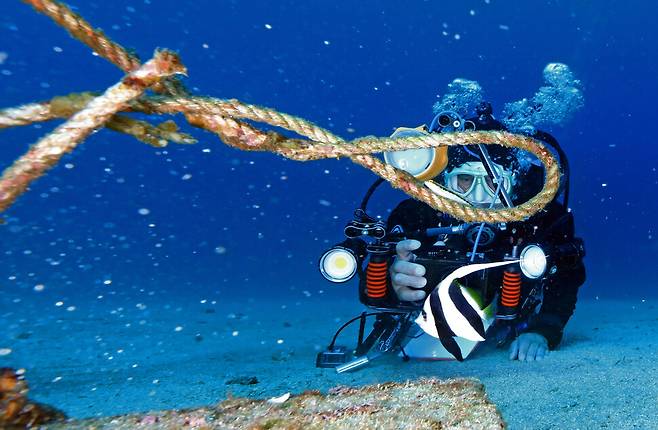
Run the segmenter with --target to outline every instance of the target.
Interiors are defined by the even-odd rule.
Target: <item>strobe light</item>
[[[526,277],[533,279],[537,279],[544,275],[548,266],[548,262],[546,254],[540,246],[536,245],[528,245],[521,251],[519,264],[522,272]]]
[[[348,248],[337,246],[326,251],[322,256],[319,263],[319,269],[322,275],[329,281],[337,283],[347,282],[355,275],[357,268],[357,260],[353,252]]]
[[[447,147],[442,147],[438,148],[423,148],[389,152],[384,152],[384,158],[386,163],[396,168],[403,170],[412,175],[418,180],[425,181],[434,178],[446,167],[448,162],[447,151]],[[391,138],[401,138],[415,136],[426,136],[428,133],[419,129],[415,129],[400,127],[391,135]]]
[[[421,149],[414,149],[384,153],[385,161],[392,166],[405,171],[414,176],[420,177],[431,176],[426,174],[434,162],[435,155],[432,148],[423,148]]]

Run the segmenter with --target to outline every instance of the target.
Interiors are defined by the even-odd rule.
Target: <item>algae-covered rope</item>
[[[270,151],[300,161],[345,157],[367,168],[388,181],[395,187],[441,211],[469,222],[507,222],[526,218],[537,212],[553,199],[559,186],[560,175],[557,162],[553,156],[542,144],[527,136],[501,132],[468,132],[435,134],[397,139],[369,137],[360,138],[353,141],[345,141],[326,130],[300,118],[253,105],[245,104],[236,100],[224,100],[201,97],[176,97],[154,96],[135,100],[130,106],[130,110],[153,114],[167,114],[184,113],[191,124],[218,134],[225,143],[244,150]],[[445,146],[468,145],[477,143],[501,145],[525,150],[534,154],[546,167],[544,189],[529,201],[517,207],[502,209],[485,209],[464,205],[437,195],[410,175],[384,163],[369,154],[377,152]],[[82,93],[54,99],[49,110],[53,117],[69,116],[94,96],[90,93]],[[243,118],[280,127],[312,139],[308,140],[287,138],[276,132],[264,132],[251,125],[237,120]],[[41,103],[36,120],[49,119],[42,107],[48,103]],[[3,116],[0,110],[0,125]],[[31,106],[26,112],[32,111]]]
[[[128,73],[138,68],[141,64],[140,60],[123,47],[106,36],[101,30],[93,28],[87,21],[64,4],[60,2],[51,0],[21,0],[30,5],[37,11],[49,17],[59,25],[68,31],[71,36],[85,44],[101,57],[106,59],[123,71]],[[173,77],[159,82],[154,86],[154,90],[171,94],[185,94],[187,90]]]
[[[167,51],[160,51],[155,54],[154,58],[128,75],[118,83],[109,89],[102,95],[93,99],[80,111],[75,114],[65,123],[61,125],[30,148],[28,152],[18,159],[9,168],[4,171],[0,180],[0,211],[4,210],[13,203],[15,199],[25,191],[31,182],[38,178],[55,165],[63,155],[71,151],[85,138],[95,130],[100,127],[129,102],[138,97],[150,86],[154,84],[164,77],[179,73],[184,73],[185,69],[180,63],[176,55]]]
[[[114,114],[124,109],[154,114],[183,113],[190,124],[215,133],[227,144],[245,150],[269,151],[300,161],[328,158],[349,157],[352,161],[367,168],[388,181],[395,187],[441,211],[466,221],[504,222],[524,219],[540,210],[554,198],[559,186],[560,172],[556,159],[541,143],[527,136],[501,132],[468,132],[436,134],[398,139],[368,137],[347,141],[304,119],[259,106],[247,104],[234,99],[226,100],[190,96],[180,83],[172,79],[163,79],[154,85],[154,89],[164,95],[137,99],[113,109]],[[501,145],[525,150],[536,155],[545,167],[545,184],[541,192],[520,206],[503,209],[480,209],[437,195],[426,186],[407,173],[384,163],[371,154],[379,152],[445,146],[468,145],[477,143]],[[126,72],[134,71],[140,64],[139,60],[118,44],[112,41],[64,5],[54,0],[22,0],[51,18],[75,37]],[[76,117],[95,96],[90,92],[0,111],[0,128],[22,125],[59,117]],[[162,139],[188,143],[193,140],[180,132],[169,122],[156,127],[124,117],[107,118],[96,125],[128,133],[149,144],[162,145]],[[244,120],[263,123],[289,130],[307,139],[292,139],[274,131],[265,132]],[[0,189],[9,190],[14,182],[0,179]]]
[[[46,15],[52,19],[60,26],[66,29],[72,37],[80,41],[88,46],[95,52],[102,57],[108,60],[125,72],[129,72],[139,67],[141,62],[120,45],[114,42],[106,36],[99,30],[94,28],[82,17],[60,2],[47,0],[22,0],[31,6],[36,10]]]
[[[271,110],[244,104],[236,100],[217,100],[192,97],[191,98],[155,98],[135,103],[146,111],[166,113],[185,112],[191,123],[216,132],[229,144],[247,150],[268,150],[298,160],[306,160],[346,156],[385,179],[393,186],[441,211],[468,222],[506,222],[524,219],[544,208],[556,195],[560,181],[559,165],[550,151],[540,142],[528,136],[494,131],[433,134],[399,139],[367,137],[348,142],[311,123],[296,117],[279,113],[273,115]],[[543,189],[535,196],[521,205],[512,208],[496,209],[477,208],[437,195],[411,175],[384,163],[369,154],[376,152],[444,146],[471,145],[479,143],[488,145],[495,144],[527,151],[535,155],[545,165],[545,181]],[[314,136],[317,140],[310,142],[283,138],[279,135],[261,132],[250,126],[244,127],[223,118],[228,114],[281,127],[305,136]],[[210,123],[201,121],[195,122],[195,113],[205,118],[219,117],[221,120]],[[324,136],[328,136],[327,141],[323,141]]]

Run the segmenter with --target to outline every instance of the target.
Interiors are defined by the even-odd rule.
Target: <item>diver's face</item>
[[[444,182],[447,189],[455,193],[474,206],[487,208],[491,207],[495,208],[499,207],[501,203],[500,198],[496,196],[498,185],[487,174],[486,170],[481,162],[466,162],[456,167],[452,170],[446,173],[444,177]],[[509,193],[511,192],[513,178],[512,174],[499,165],[493,164],[501,181],[500,187]]]

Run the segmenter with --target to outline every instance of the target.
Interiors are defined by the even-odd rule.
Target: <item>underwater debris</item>
[[[235,377],[228,380],[226,382],[227,385],[251,385],[258,384],[259,382],[258,378],[254,376],[238,376],[240,377]]]
[[[41,139],[11,166],[3,172],[0,181],[0,211],[10,206],[28,187],[31,183],[57,164],[63,155],[72,151],[88,136],[103,125],[126,104],[142,95],[147,88],[165,77],[186,72],[175,53],[157,50],[153,58],[126,76],[118,83],[106,90],[104,94],[93,99],[81,110],[74,114],[69,120]]]
[[[284,429],[289,430],[352,429],[505,429],[505,424],[496,406],[489,401],[481,383],[473,379],[421,379],[399,383],[392,382],[359,387],[336,387],[324,395],[314,390],[291,396],[281,404],[273,404],[267,401],[242,398],[232,398],[212,407],[155,412],[71,421],[44,427],[49,430],[113,429],[118,430],[139,428],[162,429],[194,428],[213,429]]]
[[[66,417],[62,412],[49,406],[30,401],[27,397],[28,391],[28,386],[25,380],[22,372],[9,368],[0,368],[0,428],[9,430],[31,428],[35,426],[57,421],[63,421]]]
[[[282,404],[287,401],[290,397],[291,393],[288,392],[280,396],[274,397],[271,398],[267,400],[268,403],[273,404]]]
[[[94,130],[109,126],[119,112],[127,110],[137,110],[149,114],[173,114],[182,112],[189,123],[218,135],[223,142],[243,150],[268,151],[299,161],[345,157],[366,168],[386,180],[394,187],[440,211],[467,222],[506,222],[524,219],[536,213],[554,199],[559,186],[559,165],[551,153],[539,142],[525,135],[506,133],[477,132],[441,134],[399,139],[368,137],[347,141],[306,120],[271,109],[246,104],[234,99],[224,100],[190,96],[188,91],[173,75],[186,73],[182,65],[155,61],[158,66],[177,66],[151,80],[147,86],[162,95],[147,98],[133,91],[130,97],[118,98],[114,106],[105,106],[104,115],[97,115],[85,124],[79,121],[102,96],[95,98],[81,110],[77,111],[64,126],[72,135],[67,138],[69,144],[63,146],[53,142],[63,131],[62,126],[33,146],[46,154],[29,152],[8,168],[0,178],[0,212],[5,210],[25,191],[30,183],[42,175],[59,160],[63,151],[70,151]],[[523,149],[534,154],[545,167],[544,188],[530,200],[515,208],[499,209],[475,208],[436,194],[422,182],[403,171],[388,165],[372,154],[380,152],[457,145],[494,144]],[[122,81],[130,89],[146,90],[145,73],[155,73],[154,68],[141,65],[137,57],[96,29],[65,5],[55,0],[23,0],[39,12],[45,14],[100,56],[116,65],[129,75]],[[0,110],[0,128],[29,124],[54,118],[47,103],[38,103]],[[165,142],[152,135],[164,135],[184,141],[187,137],[178,133],[171,123],[155,127],[134,123],[135,127],[123,127],[140,139],[157,146]],[[293,139],[273,131],[263,131],[245,122],[244,119],[286,129],[306,139]]]

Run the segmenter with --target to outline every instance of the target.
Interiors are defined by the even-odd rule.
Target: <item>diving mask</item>
[[[445,181],[445,186],[452,192],[458,195],[472,204],[478,206],[489,206],[493,202],[495,206],[501,204],[500,198],[496,196],[497,185],[487,174],[486,170],[481,162],[466,162],[461,165],[453,169],[444,175]],[[497,176],[502,182],[502,188],[509,194],[515,181],[514,174],[505,169],[499,164],[493,163],[494,168]]]

